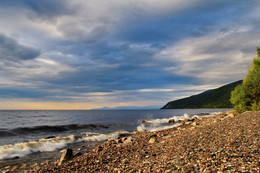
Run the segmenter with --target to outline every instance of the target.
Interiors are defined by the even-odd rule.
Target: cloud
[[[92,26],[85,26],[81,24],[80,25],[77,21],[73,21],[73,22],[64,23],[60,24],[57,28],[63,35],[66,39],[71,39],[79,41],[86,43],[92,43],[97,41],[107,35],[106,26],[102,25]]]
[[[82,0],[41,0],[37,1],[29,0],[0,1],[0,34],[1,56],[0,65],[0,95],[4,98],[15,99],[28,97],[38,102],[45,101],[62,101],[94,103],[101,105],[108,103],[115,105],[120,103],[135,104],[163,104],[170,100],[194,94],[204,90],[211,89],[244,77],[248,66],[255,55],[255,47],[259,45],[259,8],[260,2],[256,0],[249,1],[237,0],[214,0],[210,1],[200,0],[177,1],[167,0],[158,1],[154,0],[111,0],[107,1],[95,0],[86,1]]]
[[[48,20],[64,15],[69,15],[73,14],[76,9],[76,7],[70,4],[68,0],[36,0],[38,1],[30,0],[11,0],[13,1],[3,0],[5,1],[1,1],[1,5],[10,8],[23,8],[28,10],[28,14],[27,12],[28,17],[35,19],[40,18],[47,20]]]
[[[167,67],[164,69],[174,74],[176,74],[193,77],[198,79],[204,83],[220,83],[227,83],[232,80],[235,81],[243,78],[247,70],[248,65],[251,63],[252,59],[255,55],[255,48],[259,45],[257,37],[260,33],[256,27],[233,26],[224,30],[219,30],[213,31],[200,37],[196,37],[185,39],[161,51],[156,57],[160,57],[160,60],[165,61],[171,63],[177,64],[177,66],[171,67]]]
[[[24,46],[18,43],[13,39],[4,35],[0,34],[0,58],[3,59],[12,61],[19,60],[28,60],[33,59],[39,56],[40,55],[40,51],[34,48]]]

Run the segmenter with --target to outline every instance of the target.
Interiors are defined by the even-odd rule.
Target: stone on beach
[[[170,124],[174,124],[175,122],[175,120],[173,119],[171,119],[167,122]]]
[[[157,137],[157,135],[152,135],[149,140],[149,143],[154,144],[152,143],[157,143],[158,142]]]
[[[61,164],[72,159],[73,157],[73,150],[69,148],[68,148],[66,149],[65,149],[61,151],[62,153],[60,160],[58,165],[63,165]]]

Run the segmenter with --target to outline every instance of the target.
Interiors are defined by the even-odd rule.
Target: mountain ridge
[[[141,107],[137,106],[121,106],[117,107],[104,107],[92,109],[90,110],[138,110],[153,109],[158,109],[161,107],[157,106],[145,106]]]
[[[169,102],[164,106],[160,109],[179,109],[198,108],[232,108],[233,106],[230,101],[231,91],[233,91],[235,87],[242,83],[242,80],[240,80],[235,82],[224,85],[218,88],[205,91],[196,95],[192,95],[192,96],[172,101]]]

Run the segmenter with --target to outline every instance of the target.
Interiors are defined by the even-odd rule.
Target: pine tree
[[[257,49],[257,56],[253,61],[251,66],[248,71],[247,75],[243,81],[243,83],[235,88],[232,92],[230,102],[234,105],[234,109],[238,112],[242,112],[251,110],[254,111],[259,111],[260,109],[260,49],[258,46]]]

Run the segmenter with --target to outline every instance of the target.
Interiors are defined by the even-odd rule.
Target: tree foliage
[[[258,46],[257,49],[257,56],[253,61],[251,66],[248,71],[247,75],[243,81],[243,83],[235,88],[232,92],[230,102],[234,105],[234,109],[238,112],[251,111],[249,110],[255,111],[259,111],[260,109],[260,49]]]

